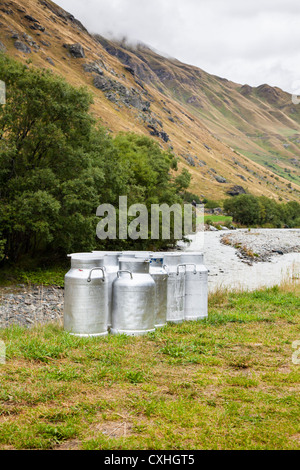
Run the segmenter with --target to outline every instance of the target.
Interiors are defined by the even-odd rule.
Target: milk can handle
[[[91,281],[91,275],[93,271],[97,270],[101,270],[103,274],[103,278],[102,280],[104,283],[105,279],[105,268],[99,267],[98,267],[91,269],[91,270],[88,277],[87,282],[90,283]]]
[[[169,271],[168,266],[164,264],[163,267],[167,272],[168,276],[169,275]]]
[[[131,278],[132,279],[133,279],[133,275],[131,271],[127,270],[120,270],[117,272],[117,276],[118,278],[120,277],[120,273],[126,273],[130,274]]]
[[[194,268],[194,274],[197,274],[197,271],[196,264],[192,263],[188,263],[184,265],[186,266],[185,267],[189,266],[193,266]],[[186,271],[185,272],[186,274]]]
[[[178,265],[177,266],[177,275],[179,275],[179,273],[180,267],[184,267],[185,269],[185,275],[186,273],[186,264],[180,264]]]

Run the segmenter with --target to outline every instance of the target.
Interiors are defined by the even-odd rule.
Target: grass
[[[25,329],[15,326],[0,331],[0,338],[6,345],[6,363],[0,366],[0,449],[43,449],[128,450],[133,449],[170,450],[221,449],[300,449],[299,397],[300,365],[292,363],[293,342],[300,339],[300,313],[299,282],[252,292],[235,293],[220,290],[209,296],[209,316],[205,321],[171,324],[144,337],[110,336],[103,338],[77,338],[66,333],[56,324]]]
[[[35,268],[29,267],[28,269],[24,268],[6,267],[8,266],[3,267],[0,271],[0,286],[5,286],[14,285],[18,283],[26,284],[30,286],[35,284],[38,285],[50,286],[53,285],[60,287],[64,287],[64,277],[69,268],[67,264],[64,266],[59,266],[48,268],[40,269],[42,268]]]
[[[207,223],[207,221],[211,221],[212,223],[216,223],[221,225],[226,223],[232,223],[232,218],[231,216],[219,215],[205,215],[204,218],[204,223]]]

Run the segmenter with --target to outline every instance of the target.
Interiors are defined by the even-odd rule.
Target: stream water
[[[190,236],[191,244],[183,246],[186,251],[200,251],[204,252],[204,264],[209,269],[208,288],[211,292],[221,287],[225,287],[230,289],[253,290],[262,287],[270,287],[281,283],[286,280],[299,278],[300,272],[300,253],[289,253],[282,255],[274,254],[269,262],[255,262],[251,266],[242,261],[237,255],[237,251],[234,247],[222,244],[220,240],[224,233],[224,231],[213,232],[207,231],[198,236]],[[285,241],[288,236],[288,231],[284,231]],[[264,229],[269,231],[268,234],[272,235],[272,229]],[[276,231],[276,235],[280,232]],[[231,232],[225,232],[230,234]]]

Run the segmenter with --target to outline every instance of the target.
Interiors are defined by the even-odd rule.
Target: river
[[[300,275],[300,252],[291,252],[283,255],[273,254],[269,262],[254,262],[251,266],[243,261],[238,255],[237,251],[234,247],[221,243],[221,237],[225,234],[233,233],[230,231],[220,231],[214,232],[206,231],[196,236],[190,236],[191,242],[189,246],[184,245],[184,250],[189,251],[203,251],[204,255],[204,264],[209,269],[208,284],[209,293],[221,287],[236,290],[253,290],[262,287],[269,287],[277,285],[286,280],[299,279]],[[292,235],[300,238],[300,230],[261,229],[253,233],[258,237],[263,236],[268,240],[275,236],[281,238],[283,246],[289,243],[289,239]],[[247,231],[240,230],[246,238]]]

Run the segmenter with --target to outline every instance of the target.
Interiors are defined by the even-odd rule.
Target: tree
[[[226,199],[223,205],[225,212],[233,217],[233,221],[245,225],[254,225],[260,222],[260,210],[261,208],[258,199],[254,196],[246,194],[237,196],[231,199]]]
[[[99,220],[96,216],[96,209],[100,204],[107,203],[117,206],[120,195],[127,195],[130,204],[141,202],[148,204],[165,202],[169,204],[183,201],[178,194],[182,185],[174,181],[171,170],[177,167],[173,154],[164,151],[150,138],[133,134],[121,134],[114,138],[92,118],[90,112],[91,96],[85,88],[75,88],[53,73],[22,65],[5,56],[0,54],[0,77],[6,82],[7,94],[6,104],[0,107],[0,259],[19,260],[21,256],[37,257],[42,254],[52,261],[54,256],[64,256],[67,252],[88,251],[98,248],[109,248],[109,242],[100,242],[96,237],[96,227]],[[183,184],[187,184],[187,175],[183,175]],[[113,247],[121,249],[122,244]]]

